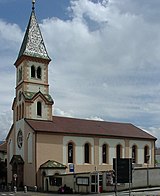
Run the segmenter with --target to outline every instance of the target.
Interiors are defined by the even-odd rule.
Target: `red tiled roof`
[[[122,123],[112,122],[100,121],[90,120],[71,118],[63,117],[53,116],[53,121],[46,121],[40,120],[26,119],[26,122],[31,126],[34,131],[39,132],[46,132],[63,134],[80,135],[84,136],[86,135],[91,136],[95,135],[96,136],[119,137],[134,138],[145,139],[156,140],[156,138],[146,132],[135,126],[129,123]]]

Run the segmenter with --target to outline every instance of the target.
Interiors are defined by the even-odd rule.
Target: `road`
[[[75,196],[73,195],[78,196],[83,194],[64,194],[49,193],[27,192],[28,193],[20,192],[15,193],[11,192],[0,192],[0,196],[52,196],[50,195],[59,196]],[[135,191],[136,192],[132,191],[129,195],[129,192],[128,191],[120,192],[117,193],[117,196],[160,196],[160,190],[145,190],[141,191],[137,191],[139,192]],[[93,195],[96,196],[115,196],[115,193],[103,193],[99,194],[87,194],[85,195],[84,193],[83,196]]]

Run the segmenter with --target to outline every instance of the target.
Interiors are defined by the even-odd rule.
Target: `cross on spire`
[[[35,0],[32,0],[32,10],[36,9],[35,8]]]

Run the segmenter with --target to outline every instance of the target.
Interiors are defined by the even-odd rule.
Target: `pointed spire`
[[[34,9],[35,9],[35,0],[32,0],[32,10],[30,18],[27,29],[26,30],[25,34],[20,50],[17,61],[22,56],[27,56],[40,58],[45,59],[50,61],[50,59],[47,52],[43,39],[38,23],[36,17]]]

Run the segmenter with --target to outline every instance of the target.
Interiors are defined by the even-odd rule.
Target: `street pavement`
[[[108,193],[92,194],[65,194],[49,193],[32,192],[29,192],[25,193],[23,192],[15,192],[17,193],[11,192],[0,192],[0,196],[61,196],[59,195],[64,196],[81,196],[79,195],[87,196],[91,195],[98,196],[160,196],[160,187],[156,187],[154,188],[142,189],[132,190],[130,193],[127,191],[116,192],[118,193],[116,194],[112,192],[113,193]]]

